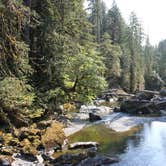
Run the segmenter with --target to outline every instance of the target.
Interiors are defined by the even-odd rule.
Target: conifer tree
[[[130,59],[130,90],[131,92],[135,92],[137,90],[143,89],[144,85],[144,79],[143,75],[144,71],[142,57],[142,28],[136,15],[134,12],[132,12],[130,17],[129,34],[129,41]]]

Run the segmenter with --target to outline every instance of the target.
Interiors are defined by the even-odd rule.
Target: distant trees
[[[160,42],[158,46],[158,57],[159,55],[158,60],[158,65],[159,73],[162,79],[166,82],[166,40],[164,40]]]
[[[100,35],[100,41],[96,40],[100,49],[99,50],[101,54],[104,58],[104,62],[106,66],[105,76],[109,84],[109,87],[121,87],[126,90],[132,92],[146,88],[154,89],[155,88],[151,85],[152,77],[159,77],[159,74],[163,78],[165,72],[164,57],[164,50],[163,41],[159,46],[159,50],[150,45],[148,38],[144,47],[142,42],[145,41],[145,34],[143,34],[142,26],[139,20],[134,12],[131,13],[129,21],[129,25],[126,24],[115,1],[113,1],[112,7],[108,10],[107,10],[103,1],[94,0],[89,2],[90,6],[89,20],[93,26],[93,34],[97,40]],[[100,22],[100,24],[96,23]]]
[[[101,32],[103,27],[102,26],[103,17],[104,11],[105,10],[104,7],[104,3],[101,2],[101,0],[88,0],[89,2],[89,9],[90,13],[89,16],[89,20],[92,24],[93,28],[93,35],[95,35],[96,40],[94,40],[98,43],[100,43],[101,37]]]

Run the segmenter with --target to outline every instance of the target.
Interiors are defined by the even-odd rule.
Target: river
[[[166,164],[166,123],[164,122],[159,122],[155,121],[148,124],[144,124],[142,129],[131,137],[128,138],[125,144],[125,148],[123,153],[119,153],[120,159],[121,159],[119,163],[112,165],[115,166],[165,166]]]
[[[80,131],[69,137],[70,142],[81,141],[96,141],[100,143],[100,147],[99,148],[98,153],[103,154],[105,154],[109,156],[115,156],[119,157],[120,161],[117,163],[110,166],[165,166],[166,164],[166,122],[162,122],[158,120],[153,120],[151,121],[146,121],[142,124],[136,127],[136,126],[131,129],[127,131],[121,132],[116,132],[106,125],[102,123],[101,124],[97,124],[87,127]]]

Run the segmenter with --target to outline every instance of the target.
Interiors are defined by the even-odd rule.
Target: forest
[[[12,146],[17,145],[19,150],[22,149],[23,153],[37,154],[37,147],[42,144],[46,149],[56,142],[59,145],[64,137],[61,124],[65,111],[61,107],[74,107],[75,104],[86,104],[90,103],[104,91],[108,89],[121,89],[127,93],[134,94],[145,89],[151,91],[159,91],[166,87],[166,40],[161,41],[157,46],[152,46],[148,35],[144,33],[143,26],[136,14],[132,12],[129,19],[129,23],[126,23],[115,1],[109,8],[102,0],[88,0],[88,5],[85,5],[85,0],[0,0],[0,143]],[[13,149],[8,151],[0,150],[1,155],[10,155],[14,153]],[[53,120],[56,119],[49,127],[43,121]],[[52,133],[51,139],[55,140],[48,140]]]

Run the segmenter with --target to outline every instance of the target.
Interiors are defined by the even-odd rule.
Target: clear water
[[[113,156],[117,156],[120,158],[120,162],[112,165],[110,166],[166,166],[166,124],[165,122],[153,121],[154,122],[144,124],[142,127],[135,128],[127,132],[122,133],[118,133],[113,131],[112,130],[107,128],[103,125],[97,125],[86,128],[70,137],[70,141],[72,142],[79,141],[96,141],[100,143],[99,153],[107,154],[108,155]]]
[[[120,154],[120,159],[122,160],[118,163],[113,165],[114,166],[166,166],[166,123],[164,122],[159,122],[155,121],[148,124],[144,124],[144,125],[141,131],[137,133],[133,137],[128,139],[126,143],[125,153]]]

